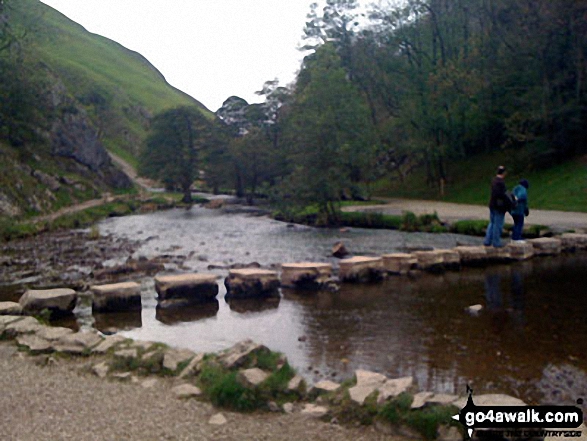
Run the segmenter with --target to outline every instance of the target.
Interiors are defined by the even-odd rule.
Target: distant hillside
[[[0,145],[0,215],[27,216],[49,212],[66,205],[98,196],[104,192],[123,190],[131,186],[130,181],[112,164],[106,148],[134,164],[147,132],[151,117],[162,110],[182,105],[194,105],[210,118],[213,114],[195,99],[168,84],[162,74],[141,55],[103,37],[91,33],[59,12],[37,0],[6,0],[0,9],[0,43],[7,41],[11,32],[17,39],[8,50],[0,44],[0,101]]]

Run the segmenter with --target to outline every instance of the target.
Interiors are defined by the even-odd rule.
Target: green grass
[[[530,181],[529,195],[530,209],[545,209],[569,211],[587,212],[587,158],[580,158],[556,165],[549,169],[524,172],[516,170],[509,153],[500,152],[491,154],[487,154],[452,163],[449,168],[449,179],[447,183],[444,198],[440,197],[438,189],[426,186],[425,169],[419,168],[402,183],[388,177],[377,182],[374,187],[375,197],[396,197],[429,200],[440,200],[459,203],[486,205],[489,198],[489,185],[498,164],[504,164],[511,169],[506,179],[507,188],[513,188],[522,177]]]

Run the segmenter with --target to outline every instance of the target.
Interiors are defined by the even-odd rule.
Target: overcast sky
[[[174,0],[166,2],[149,0],[41,0],[92,32],[105,36],[145,56],[166,78],[168,82],[199,100],[212,111],[217,110],[225,99],[234,94],[252,102],[261,100],[253,93],[260,89],[265,81],[278,78],[283,86],[293,80],[301,62],[302,53],[296,49],[300,43],[307,14],[313,0]]]

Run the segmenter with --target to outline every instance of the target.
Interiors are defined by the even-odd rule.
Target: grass
[[[445,197],[440,197],[438,189],[429,187],[426,183],[424,168],[418,169],[403,182],[389,177],[379,180],[374,186],[373,194],[377,197],[396,197],[427,200],[439,200],[458,203],[486,205],[489,197],[489,184],[494,174],[497,165],[504,164],[511,169],[505,181],[509,188],[513,188],[522,177],[530,181],[529,195],[530,209],[542,209],[587,212],[587,157],[580,158],[562,163],[545,170],[522,171],[516,170],[509,152],[498,152],[496,153],[479,155],[465,160],[451,163]]]

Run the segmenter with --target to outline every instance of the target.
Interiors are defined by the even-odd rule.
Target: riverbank
[[[40,439],[61,440],[107,440],[124,439],[129,441],[170,440],[294,440],[403,441],[404,438],[391,436],[378,432],[372,427],[351,428],[323,422],[298,413],[280,414],[261,412],[246,414],[221,411],[227,422],[216,426],[210,419],[220,412],[210,404],[196,400],[179,400],[170,391],[176,380],[169,378],[159,378],[152,386],[103,380],[87,372],[88,360],[83,358],[59,359],[46,365],[46,356],[31,356],[18,352],[13,344],[0,341],[0,369],[3,373],[0,377],[0,422],[3,440],[35,441]]]

